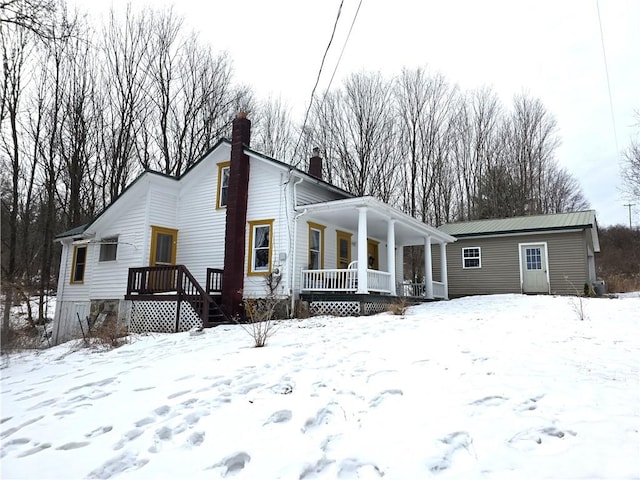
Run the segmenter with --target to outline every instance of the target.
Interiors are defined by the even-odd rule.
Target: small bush
[[[622,293],[640,291],[640,274],[636,275],[616,274],[604,275],[605,286],[608,293]]]
[[[398,316],[404,315],[409,305],[405,299],[401,298],[396,301],[396,302],[389,305],[387,309],[387,311],[388,311],[395,315],[400,315]]]
[[[0,345],[0,349],[3,354],[25,350],[29,350],[38,349],[47,346],[47,338],[44,337],[42,329],[32,324],[26,324],[21,327],[11,327],[2,331]]]
[[[74,348],[90,348],[103,350],[107,350],[117,348],[130,342],[130,337],[127,327],[115,318],[110,318],[98,323],[91,325],[88,321],[82,332],[82,339],[74,344]]]
[[[267,296],[263,298],[244,299],[244,308],[247,320],[241,323],[237,317],[236,320],[241,326],[253,339],[255,347],[264,347],[269,339],[275,332],[277,328],[276,318],[282,318],[283,312],[287,312],[287,307],[286,302],[283,307],[283,300],[279,298],[276,293],[281,282],[281,276],[275,272],[265,276],[265,285],[267,289]]]

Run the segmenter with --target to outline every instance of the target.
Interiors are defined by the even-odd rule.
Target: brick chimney
[[[226,213],[224,272],[222,286],[222,304],[229,315],[243,314],[243,290],[244,284],[246,221],[249,179],[249,158],[244,152],[244,147],[250,146],[250,137],[251,123],[245,112],[239,112],[233,122],[232,129],[232,140]]]
[[[319,148],[315,147],[313,150],[313,156],[310,158],[309,163],[308,173],[313,176],[321,180],[322,180],[322,159],[319,155]]]

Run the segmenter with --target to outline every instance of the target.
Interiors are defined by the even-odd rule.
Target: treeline
[[[600,252],[596,254],[596,264],[598,277],[604,280],[608,292],[625,292],[640,291],[640,229],[618,225],[599,229]]]
[[[246,108],[253,101],[249,89],[232,83],[231,59],[200,42],[195,34],[185,31],[181,20],[170,11],[112,12],[102,27],[92,27],[86,20],[70,17],[61,4],[49,2],[47,34],[7,22],[1,23],[0,44],[3,65],[1,82],[0,192],[2,203],[2,279],[4,292],[27,296],[35,290],[43,292],[54,286],[60,254],[52,240],[57,233],[87,222],[113,200],[144,169],[153,169],[171,175],[179,175],[221,136],[227,134],[230,121],[237,110]]]
[[[582,209],[588,206],[574,177],[557,163],[555,151],[560,142],[556,121],[539,100],[525,94],[517,95],[507,109],[490,88],[464,91],[441,75],[421,69],[406,70],[396,77],[387,80],[381,74],[361,73],[349,76],[342,87],[329,93],[314,105],[310,127],[306,132],[309,141],[325,149],[327,178],[357,194],[370,194],[396,205],[417,218],[437,225],[452,221],[562,212]]]
[[[6,10],[0,16],[0,35],[2,62],[0,122],[0,193],[2,204],[2,280],[8,306],[18,292],[27,295],[55,288],[59,255],[52,240],[55,234],[89,221],[107,205],[145,168],[175,176],[182,173],[222,136],[229,136],[230,123],[238,110],[248,111],[253,122],[252,147],[304,169],[313,146],[322,149],[325,179],[358,195],[373,195],[395,205],[415,217],[434,224],[457,220],[567,211],[587,207],[576,180],[557,163],[554,153],[559,143],[557,124],[540,100],[522,94],[507,109],[489,88],[465,92],[442,76],[422,69],[404,70],[394,79],[366,71],[349,76],[341,86],[316,98],[307,121],[292,118],[289,107],[279,99],[257,100],[250,89],[250,79],[233,80],[232,59],[202,43],[170,10],[111,13],[103,25],[95,27],[83,18],[72,18],[59,1],[18,0],[12,3],[41,16],[32,24],[7,21]]]

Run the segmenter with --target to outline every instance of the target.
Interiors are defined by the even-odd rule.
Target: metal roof
[[[86,223],[86,224],[79,226],[62,233],[58,234],[53,238],[57,239],[61,239],[67,237],[78,235],[82,234],[87,228],[89,225],[89,223]]]
[[[497,219],[480,220],[445,224],[437,228],[440,230],[455,237],[466,237],[543,231],[566,230],[589,228],[596,230],[597,225],[594,210],[576,212]]]

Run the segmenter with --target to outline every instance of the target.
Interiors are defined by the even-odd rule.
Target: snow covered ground
[[[587,318],[580,322],[574,309],[575,299],[565,297],[502,295],[459,299],[414,307],[404,316],[381,315],[362,318],[316,318],[283,322],[265,349],[251,348],[251,338],[238,326],[220,327],[192,337],[188,333],[139,336],[130,344],[108,352],[72,351],[69,344],[32,354],[22,354],[5,359],[1,372],[2,406],[0,429],[2,479],[55,479],[96,478],[142,479],[357,479],[640,479],[640,297],[583,300]]]

